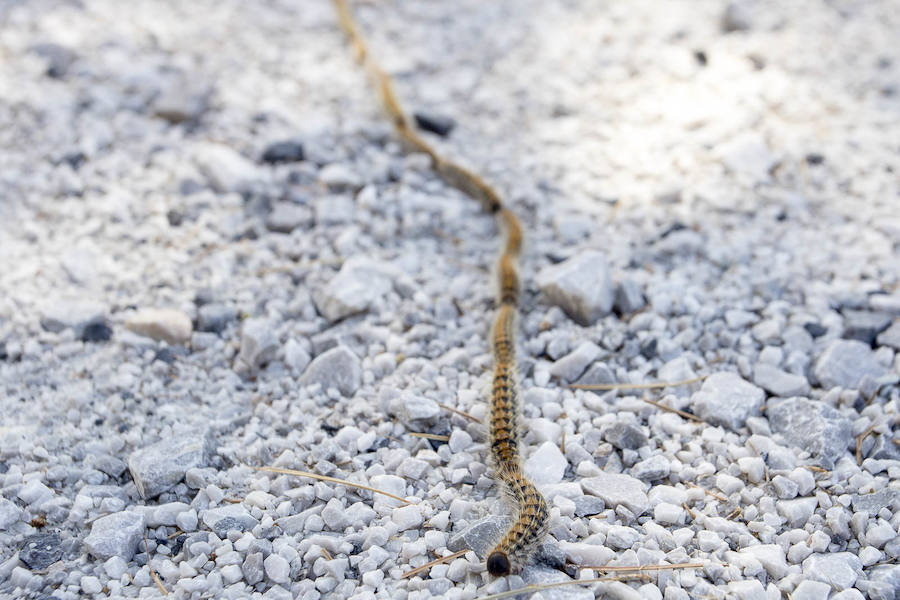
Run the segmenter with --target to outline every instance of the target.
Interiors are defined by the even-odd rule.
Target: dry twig
[[[427,570],[434,566],[454,559],[463,555],[469,551],[468,548],[459,551],[450,555],[445,556],[432,561],[421,566],[413,569],[401,575],[401,578],[408,578]]]
[[[256,470],[275,473],[311,478],[365,490],[374,493],[383,495],[399,501],[406,505],[410,504],[405,499],[387,492],[362,484],[309,472],[275,467],[250,467]]]

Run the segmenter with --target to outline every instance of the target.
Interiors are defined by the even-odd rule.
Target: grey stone
[[[313,221],[313,217],[310,208],[291,202],[276,202],[266,219],[266,228],[271,231],[281,233],[289,233],[300,227],[305,227],[311,225]]]
[[[41,533],[29,536],[24,539],[19,551],[19,558],[30,570],[41,570],[45,569],[62,558],[63,550],[59,534],[55,532],[49,533]]]
[[[545,268],[537,275],[537,284],[549,302],[562,308],[573,320],[582,325],[590,325],[611,311],[614,298],[614,288],[606,257],[603,253],[593,250],[587,250],[559,264]]]
[[[866,344],[871,345],[875,342],[876,336],[887,329],[891,325],[892,319],[891,315],[884,313],[848,309],[843,312],[845,320],[843,337],[846,339],[858,340]]]
[[[745,31],[752,28],[752,16],[746,0],[734,0],[728,4],[723,14],[721,24],[723,31],[727,33],[738,31]]]
[[[66,75],[70,67],[77,58],[77,54],[72,50],[60,44],[49,42],[35,44],[29,47],[30,51],[46,60],[47,64],[46,75],[52,78],[61,78]]]
[[[671,468],[669,460],[662,455],[655,455],[637,463],[631,469],[631,475],[643,481],[655,481],[666,478],[670,473]]]
[[[153,116],[161,118],[174,124],[190,121],[197,121],[207,111],[213,87],[195,81],[186,77],[175,77],[165,86],[154,100],[151,107],[151,112]]]
[[[40,319],[41,325],[46,331],[57,332],[70,328],[75,332],[75,336],[80,338],[85,328],[92,323],[105,322],[106,307],[100,303],[82,300],[66,299],[61,299],[57,301],[51,301],[44,304],[40,312]]]
[[[578,517],[583,517],[596,515],[602,512],[606,507],[604,500],[595,496],[586,495],[578,497],[574,498],[575,508],[575,515]]]
[[[885,374],[888,370],[876,361],[874,354],[869,346],[857,340],[834,340],[818,358],[813,371],[816,378],[824,388],[841,387],[851,389],[855,388],[866,374],[876,378]]]
[[[330,388],[336,388],[346,396],[350,396],[360,387],[362,380],[362,368],[359,358],[349,349],[345,346],[338,346],[314,358],[300,378],[300,384],[306,386],[319,383],[324,391]]]
[[[209,303],[201,306],[198,311],[198,330],[205,332],[209,332],[220,333],[227,327],[228,323],[236,319],[238,314],[236,308],[220,303]]]
[[[759,415],[766,395],[762,389],[746,381],[734,372],[715,373],[705,380],[700,390],[691,396],[691,406],[695,414],[711,425],[721,425],[733,430],[737,430],[744,426],[748,417]]]
[[[265,575],[264,566],[264,560],[262,552],[253,552],[248,554],[241,567],[245,582],[250,585],[254,585],[262,581]]]
[[[285,359],[285,364],[298,374],[304,371],[311,361],[311,357],[304,347],[294,339],[289,339],[284,348]]]
[[[204,142],[196,146],[194,159],[198,168],[214,190],[221,193],[230,192],[239,193],[251,191],[261,183],[265,181],[265,175],[255,164],[228,146],[209,142]]]
[[[850,552],[835,552],[824,554],[812,554],[802,562],[803,573],[807,578],[826,583],[839,591],[853,587],[859,575],[862,571],[862,563],[856,555]]]
[[[130,511],[124,511],[104,516],[93,522],[91,533],[84,539],[84,545],[87,551],[96,558],[104,560],[114,556],[118,556],[127,561],[131,560],[142,537],[145,527],[144,517],[138,513]]]
[[[392,400],[390,404],[391,413],[397,415],[405,424],[414,421],[431,419],[439,415],[441,410],[438,404],[435,400],[414,394],[409,392],[405,392],[399,397]]]
[[[884,460],[900,460],[900,447],[893,443],[891,436],[881,434],[874,436],[874,440],[871,447],[865,455],[868,458]]]
[[[767,412],[770,426],[773,432],[779,433],[788,444],[808,451],[817,461],[819,465],[827,469],[833,468],[836,460],[845,454],[852,441],[852,423],[835,409],[818,401],[813,401],[803,398],[792,398],[770,403]]]
[[[639,480],[626,474],[615,474],[602,472],[598,476],[582,479],[581,484],[584,491],[600,498],[611,508],[622,504],[636,516],[639,516],[649,508],[649,501],[645,489],[645,485]]]
[[[619,449],[637,450],[647,444],[648,439],[639,426],[626,422],[617,422],[605,428],[601,432],[603,439]]]
[[[320,181],[330,189],[334,190],[357,189],[361,187],[363,182],[359,175],[347,165],[342,163],[331,163],[322,168],[319,172],[318,176]]]
[[[592,342],[587,341],[582,343],[573,351],[554,362],[550,369],[550,373],[554,376],[568,382],[574,381],[584,372],[585,368],[593,362],[602,354],[602,349]]]
[[[581,385],[599,385],[616,383],[616,379],[614,374],[610,368],[604,363],[598,362],[590,366],[586,372],[576,382]]]
[[[900,492],[890,488],[886,488],[870,494],[853,494],[851,497],[851,504],[854,511],[866,511],[872,516],[876,515],[882,508],[889,507],[900,498]]]
[[[393,289],[402,295],[408,295],[416,288],[409,277],[394,265],[362,256],[354,256],[343,264],[340,271],[324,286],[320,286],[313,289],[312,297],[319,312],[332,322],[363,312]]]
[[[616,286],[614,294],[614,308],[619,314],[628,315],[642,309],[646,304],[646,300],[640,286],[634,280],[626,279],[619,282]]]
[[[248,319],[243,323],[240,349],[235,361],[235,370],[242,372],[252,372],[271,361],[275,356],[279,347],[278,339],[275,334],[273,321],[263,318]]]
[[[252,516],[241,504],[230,504],[224,506],[203,511],[200,516],[203,523],[217,534],[221,538],[225,539],[227,532],[233,530],[244,531],[249,530],[259,524],[259,521]]]
[[[190,317],[186,314],[180,311],[172,309],[146,308],[136,311],[126,322],[126,327],[135,333],[157,340],[165,341],[171,344],[183,344],[189,340],[193,327]]]
[[[212,441],[208,430],[169,438],[133,452],[129,457],[128,466],[136,485],[138,492],[143,499],[152,498],[174,487],[183,479],[188,469],[206,466],[212,453]]]
[[[540,564],[532,564],[520,574],[526,585],[550,585],[573,580],[565,572]],[[543,590],[539,593],[541,600],[594,600],[594,592],[588,588],[576,586],[568,586]],[[601,593],[601,597],[607,597],[612,600],[613,596],[603,596]]]
[[[887,329],[877,336],[876,341],[879,346],[887,346],[895,349],[896,350],[900,350],[900,320],[897,320]]]
[[[489,550],[501,539],[514,520],[511,516],[490,515],[476,521],[461,531],[451,536],[446,544],[449,551],[454,552],[467,548],[473,550],[479,557],[484,558]]]
[[[566,556],[564,551],[556,543],[548,542],[543,542],[536,549],[531,562],[542,564],[555,569],[561,570],[565,567],[566,561]]]
[[[792,374],[784,371],[770,364],[764,363],[757,363],[754,368],[754,383],[772,394],[776,396],[785,397],[799,396],[807,394],[810,389],[809,383],[804,376]]]

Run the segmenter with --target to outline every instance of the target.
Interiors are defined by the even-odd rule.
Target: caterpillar
[[[492,576],[504,576],[520,570],[548,531],[549,511],[545,500],[523,471],[520,454],[519,416],[520,412],[515,355],[517,318],[520,285],[516,262],[521,252],[523,241],[523,232],[520,221],[514,212],[505,207],[499,194],[479,176],[458,164],[443,157],[415,131],[394,91],[392,80],[374,60],[345,0],[334,0],[340,24],[349,38],[357,58],[368,71],[397,134],[410,150],[424,153],[429,157],[433,169],[444,181],[480,203],[486,211],[494,214],[505,237],[497,263],[498,309],[491,332],[491,346],[494,362],[490,407],[490,448],[496,474],[513,500],[517,510],[516,520],[486,557],[486,569]]]

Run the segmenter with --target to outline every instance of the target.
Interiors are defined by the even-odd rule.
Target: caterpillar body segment
[[[504,232],[500,255],[497,262],[498,307],[491,333],[491,345],[494,361],[490,406],[490,449],[496,475],[515,504],[517,519],[486,558],[487,571],[495,576],[503,576],[520,570],[543,538],[548,528],[549,512],[544,498],[522,470],[520,447],[519,416],[520,412],[515,355],[516,330],[520,285],[516,262],[523,246],[523,231],[518,217],[505,206],[499,194],[479,176],[466,168],[441,156],[411,125],[394,91],[392,81],[372,57],[347,5],[347,0],[335,0],[340,24],[347,34],[358,60],[364,64],[373,80],[381,102],[395,129],[407,149],[428,155],[435,171],[444,181],[480,203],[485,210],[495,215],[499,229]]]

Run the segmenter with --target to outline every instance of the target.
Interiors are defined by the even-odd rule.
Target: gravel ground
[[[597,576],[583,565],[700,564],[700,568],[654,571],[643,579],[545,591],[530,598],[878,600],[900,598],[900,447],[893,435],[900,410],[900,179],[900,11],[896,0],[619,1],[355,2],[358,18],[408,106],[450,132],[434,142],[496,183],[527,224],[520,346],[527,468],[552,506],[552,529],[534,564],[518,575],[492,581],[482,557],[510,515],[490,476],[484,426],[453,411],[484,418],[491,361],[487,344],[497,240],[492,219],[433,175],[423,157],[402,154],[326,2],[3,0],[0,8],[0,598],[155,597],[164,589],[175,598],[474,598],[523,586]],[[256,465],[300,469],[365,484],[408,499],[408,504],[343,485],[256,470]],[[703,382],[652,390],[577,391],[568,384],[673,381],[699,377]],[[408,570],[467,547],[470,551],[408,579]],[[691,413],[685,417],[650,404],[647,399]]]

